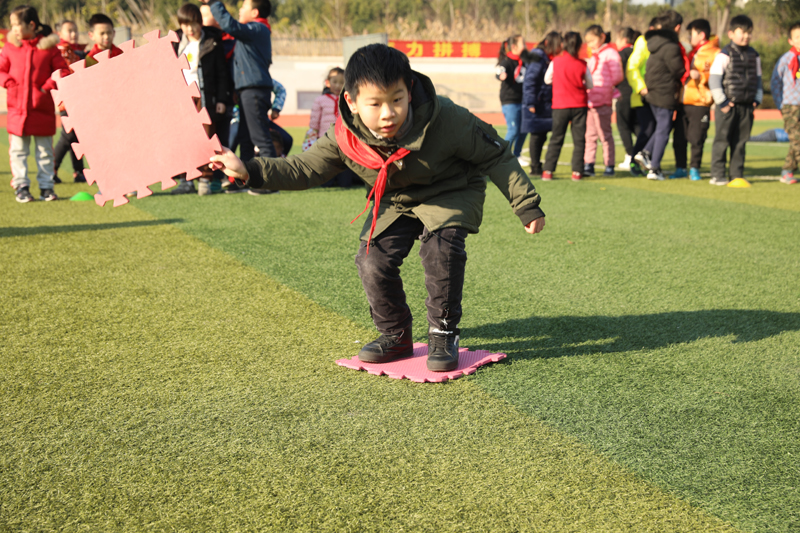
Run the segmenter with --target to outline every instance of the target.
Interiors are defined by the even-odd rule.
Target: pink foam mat
[[[360,362],[357,355],[350,359],[340,359],[335,362],[341,366],[357,370],[363,370],[378,376],[385,375],[395,379],[408,379],[415,382],[425,383],[423,382],[438,383],[475,373],[478,367],[504,359],[508,355],[501,353],[494,353],[484,350],[470,351],[466,348],[459,348],[459,363],[456,370],[448,372],[431,372],[426,367],[428,349],[428,345],[424,343],[415,343],[412,357],[381,364]]]

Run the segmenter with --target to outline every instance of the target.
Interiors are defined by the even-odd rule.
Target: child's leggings
[[[30,153],[30,144],[31,136],[18,136],[9,134],[9,156],[12,175],[12,184],[15,189],[25,186],[31,186],[28,177],[27,160]],[[34,141],[36,153],[36,161],[38,169],[37,180],[40,189],[53,189],[54,164],[52,136],[34,136]]]
[[[789,137],[789,149],[783,167],[784,170],[793,171],[797,169],[800,164],[800,106],[794,105],[784,104],[781,109],[782,115],[784,122],[784,128]]]
[[[586,137],[585,135],[586,143],[584,154],[584,163],[589,164],[594,164],[596,159],[597,144],[598,138],[602,142],[603,154],[603,161],[606,166],[614,166],[615,162],[615,147],[611,124],[612,110],[611,106],[601,106],[594,108],[589,108],[587,116]]]
[[[567,127],[571,124],[571,132],[574,145],[571,164],[573,172],[583,172],[583,157],[585,149],[585,140],[587,107],[580,108],[553,109],[553,130],[545,159],[544,170],[554,173],[566,135]]]

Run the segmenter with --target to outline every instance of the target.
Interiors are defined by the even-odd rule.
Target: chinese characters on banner
[[[440,41],[397,41],[389,41],[389,46],[393,47],[403,52],[410,58],[417,57],[452,58],[497,58],[500,48],[500,43],[492,42],[462,42]]]

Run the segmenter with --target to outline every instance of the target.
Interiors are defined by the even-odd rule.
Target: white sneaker
[[[633,159],[640,164],[646,169],[651,170],[651,161],[649,156],[643,152],[639,152],[639,153],[635,155]]]
[[[647,179],[652,180],[662,181],[665,180],[665,176],[660,169],[658,170],[650,170],[647,175]]]
[[[620,170],[626,171],[630,171],[630,165],[632,160],[631,156],[626,154],[624,161],[620,163],[617,167]]]
[[[729,182],[730,181],[724,178],[712,177],[709,183],[713,185],[722,186],[726,186]]]

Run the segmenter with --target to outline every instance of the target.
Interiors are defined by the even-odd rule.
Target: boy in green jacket
[[[506,197],[528,233],[539,233],[546,225],[538,194],[506,143],[493,128],[450,100],[437,96],[429,78],[412,71],[407,57],[400,51],[377,43],[360,49],[350,58],[345,73],[345,89],[339,100],[339,118],[307,152],[286,158],[256,158],[244,164],[229,150],[211,158],[213,168],[222,169],[232,179],[253,188],[300,190],[320,185],[349,167],[371,188],[364,211],[374,204],[364,223],[356,262],[374,322],[381,336],[363,347],[357,357],[363,362],[385,363],[413,355],[411,311],[406,303],[399,268],[416,240],[421,240],[420,253],[425,273],[429,330],[428,369],[435,372],[454,371],[458,365],[459,324],[466,257],[465,240],[469,233],[477,233],[481,222],[487,179],[491,179]]]

